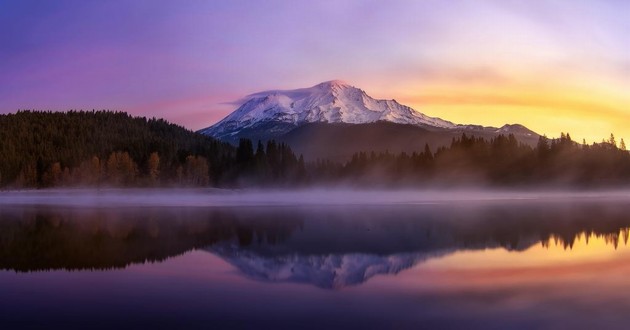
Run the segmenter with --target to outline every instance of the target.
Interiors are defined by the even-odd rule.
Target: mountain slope
[[[378,100],[370,97],[362,90],[337,80],[332,80],[312,87],[286,91],[278,90],[262,92],[246,96],[244,103],[234,112],[216,124],[199,132],[220,138],[234,135],[244,129],[252,129],[269,122],[290,124],[281,131],[307,123],[338,123],[361,124],[382,121],[428,127],[453,128],[457,126],[451,122],[427,116],[399,103],[394,100]]]
[[[426,143],[435,152],[438,147],[451,145],[453,138],[459,138],[463,134],[491,139],[507,129],[476,129],[466,128],[437,130],[405,124],[400,124],[385,122],[376,122],[360,125],[339,123],[335,124],[317,123],[304,124],[276,138],[290,145],[295,152],[304,155],[306,160],[327,159],[337,161],[345,161],[355,153],[361,151],[372,152],[383,152],[388,151],[392,153],[423,151]],[[516,135],[522,143],[534,146],[538,140],[538,135],[534,133],[530,135]],[[254,134],[245,136],[255,138]],[[254,132],[243,132],[249,134]]]
[[[221,121],[198,132],[232,143],[237,143],[239,139],[264,140],[274,139],[286,143],[310,160],[325,158],[344,161],[357,151],[375,151],[410,152],[423,149],[425,144],[429,144],[433,149],[448,145],[453,138],[464,134],[487,138],[491,138],[501,134],[506,135],[513,134],[520,142],[533,145],[537,142],[539,135],[521,125],[505,125],[499,128],[476,125],[460,125],[438,118],[430,117],[393,100],[378,100],[369,96],[362,90],[337,80],[320,83],[312,87],[292,90],[275,90],[256,93],[245,97],[241,106]]]

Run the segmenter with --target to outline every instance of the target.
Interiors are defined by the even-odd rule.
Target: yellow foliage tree
[[[208,185],[209,181],[209,168],[208,163],[206,158],[199,156],[191,156],[186,157],[185,172],[186,184],[191,185],[199,186],[203,186]]]
[[[129,185],[133,183],[137,175],[138,170],[136,164],[127,152],[115,152],[109,155],[106,165],[108,183],[118,186],[123,185]]]
[[[160,161],[159,154],[156,152],[154,152],[150,154],[147,165],[148,169],[147,168],[148,172],[149,179],[151,184],[156,185],[154,184],[158,183],[159,179],[160,169],[159,171]]]

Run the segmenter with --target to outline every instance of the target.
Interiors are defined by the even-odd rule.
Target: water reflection
[[[194,249],[203,248],[221,241],[234,240],[243,246],[251,245],[254,237],[270,244],[284,239],[301,224],[293,219],[271,219],[246,212],[238,214],[221,210],[206,209],[156,208],[91,209],[79,208],[30,207],[3,207],[0,211],[0,268],[18,271],[33,271],[63,269],[74,270],[123,268],[133,263],[158,262]]]
[[[0,211],[0,269],[24,272],[61,269],[72,270],[92,270],[118,268],[149,262],[159,262],[192,250],[207,251],[224,259],[249,278],[267,282],[307,283],[322,288],[339,288],[363,283],[378,274],[396,274],[415,265],[457,252],[496,249],[504,251],[523,251],[537,247],[544,253],[551,247],[571,250],[578,243],[588,247],[589,241],[594,239],[612,248],[628,243],[630,216],[624,203],[563,203],[505,202],[464,203],[455,207],[449,204],[363,207],[270,207],[222,208],[121,208],[3,207]],[[601,247],[598,242],[591,249]]]

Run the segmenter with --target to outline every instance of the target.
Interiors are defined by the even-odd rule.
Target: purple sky
[[[463,123],[495,124],[518,121],[546,133],[555,134],[576,116],[583,118],[600,116],[577,108],[594,105],[609,112],[598,123],[603,131],[617,129],[614,122],[629,115],[630,65],[630,2],[622,0],[538,1],[533,0],[311,1],[180,1],[0,0],[0,114],[25,109],[107,109],[127,111],[135,115],[162,117],[192,129],[200,129],[217,121],[235,108],[232,102],[250,93],[268,89],[309,87],[325,80],[342,79],[379,98],[394,98],[428,114]],[[566,108],[566,120],[535,127],[541,116],[555,106]],[[451,100],[448,96],[475,90],[471,103]],[[583,91],[592,91],[596,97],[582,101]],[[477,111],[478,104],[487,105],[487,111]],[[488,94],[499,89],[500,95]]]

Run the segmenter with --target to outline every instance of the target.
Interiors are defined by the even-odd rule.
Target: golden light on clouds
[[[424,83],[405,91],[399,101],[429,115],[464,124],[481,124],[489,126],[499,126],[516,123],[522,124],[539,133],[556,138],[562,132],[569,132],[574,139],[580,141],[585,138],[589,143],[597,142],[613,133],[617,136],[630,138],[630,126],[627,121],[630,117],[630,97],[613,89],[599,89],[589,88],[576,84],[566,85],[548,83],[541,78],[540,83],[518,84],[508,83],[502,84],[492,83],[482,84],[460,83],[439,84]]]

